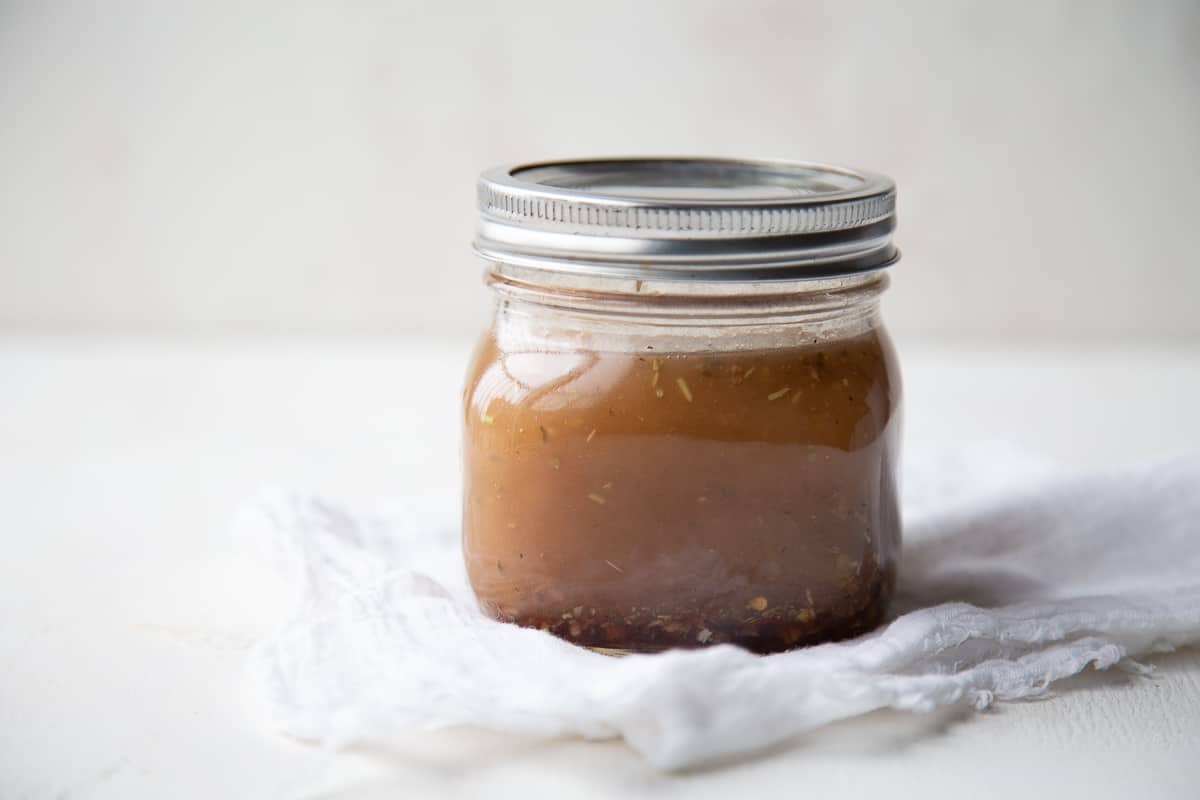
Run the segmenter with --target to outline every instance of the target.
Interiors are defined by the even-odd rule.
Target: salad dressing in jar
[[[732,643],[762,654],[864,633],[882,621],[895,581],[900,532],[896,478],[900,392],[896,358],[877,309],[894,250],[894,186],[884,177],[820,165],[716,159],[622,159],[513,166],[489,171],[481,177],[478,251],[490,262],[487,278],[497,298],[493,319],[472,356],[464,399],[463,549],[470,581],[483,609],[498,619],[546,630],[572,642],[606,651],[629,652]]]

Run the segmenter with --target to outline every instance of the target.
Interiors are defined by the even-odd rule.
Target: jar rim
[[[473,247],[485,259],[554,271],[670,280],[791,280],[875,270],[895,262],[898,256],[891,239],[895,224],[895,184],[884,175],[810,162],[714,157],[624,157],[508,164],[485,171],[478,182],[479,222]]]

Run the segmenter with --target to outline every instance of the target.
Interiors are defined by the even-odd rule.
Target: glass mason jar
[[[732,643],[763,654],[863,633],[881,622],[894,587],[900,538],[897,490],[900,390],[896,358],[878,312],[878,300],[898,254],[893,245],[895,185],[883,176],[812,164],[715,159],[625,159],[534,164],[493,169],[480,177],[477,252],[490,262],[486,277],[496,296],[495,312],[470,364],[464,398],[463,548],[470,582],[483,610],[498,619],[541,629],[589,648],[623,652]]]

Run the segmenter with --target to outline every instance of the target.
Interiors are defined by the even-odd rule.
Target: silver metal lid
[[[883,268],[899,258],[890,238],[895,226],[895,185],[884,176],[838,167],[810,163],[716,158],[622,158],[535,163],[496,167],[481,174],[478,186],[479,221],[474,249],[485,259],[558,272],[586,273],[665,280],[789,280],[847,274]]]

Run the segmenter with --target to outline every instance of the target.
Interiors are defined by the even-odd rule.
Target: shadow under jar
[[[535,164],[494,169],[481,176],[477,251],[490,262],[487,278],[497,298],[493,320],[474,351],[464,397],[463,547],[470,582],[484,610],[498,619],[542,629],[585,647],[624,652],[733,643],[763,654],[864,633],[881,622],[894,586],[900,537],[897,489],[900,385],[894,352],[878,314],[878,299],[898,254],[893,246],[894,186],[886,177],[812,164],[714,159],[626,159]]]

